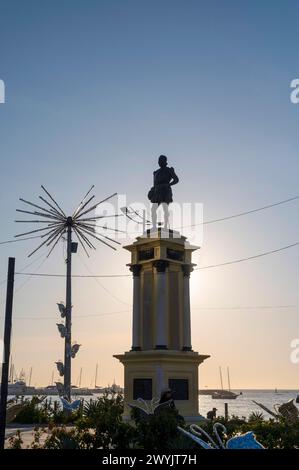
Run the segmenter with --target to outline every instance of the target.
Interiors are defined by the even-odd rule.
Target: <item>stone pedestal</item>
[[[137,398],[149,400],[155,397],[159,399],[163,389],[169,388],[173,391],[175,402],[180,414],[189,422],[196,422],[198,418],[198,367],[208,356],[192,351],[191,338],[190,303],[189,280],[194,265],[191,261],[192,252],[198,248],[190,245],[185,238],[177,232],[159,229],[154,233],[150,231],[140,237],[131,245],[125,247],[131,254],[131,263],[128,265],[133,274],[133,306],[132,347],[130,351],[114,356],[123,363],[125,371],[125,379],[124,383],[125,393],[125,407],[124,418],[129,419],[129,410],[126,404],[136,402]]]

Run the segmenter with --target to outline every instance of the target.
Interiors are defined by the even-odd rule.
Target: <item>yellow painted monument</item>
[[[115,356],[124,366],[124,396],[125,404],[124,419],[130,419],[130,409],[126,403],[136,404],[139,397],[148,400],[160,398],[162,391],[170,387],[179,412],[187,422],[195,422],[199,419],[198,406],[198,367],[209,356],[200,354],[192,350],[191,339],[190,304],[189,278],[194,266],[192,262],[192,252],[198,248],[190,245],[186,238],[175,231],[161,228],[152,228],[136,239],[134,243],[125,247],[131,254],[131,261],[128,265],[133,275],[133,310],[132,333],[132,347],[130,351]]]

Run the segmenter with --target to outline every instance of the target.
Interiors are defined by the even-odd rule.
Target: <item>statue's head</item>
[[[167,165],[167,157],[164,155],[160,155],[158,162],[159,166],[162,168],[166,167]]]

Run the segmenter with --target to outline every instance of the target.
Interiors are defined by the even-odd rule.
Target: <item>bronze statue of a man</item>
[[[157,222],[157,210],[159,205],[162,204],[163,209],[164,213],[164,227],[168,229],[169,217],[169,212],[168,207],[169,203],[173,202],[172,195],[172,191],[171,187],[179,182],[179,179],[176,174],[173,167],[167,167],[167,157],[164,155],[160,155],[158,162],[160,168],[153,173],[153,186],[149,192],[148,197],[152,204],[152,218],[153,228],[156,228]]]

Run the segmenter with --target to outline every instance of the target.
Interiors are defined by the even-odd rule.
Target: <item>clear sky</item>
[[[14,222],[19,197],[35,200],[43,183],[70,212],[91,184],[95,184],[97,197],[101,198],[116,191],[127,195],[128,202],[145,201],[159,153],[167,154],[181,181],[173,190],[177,202],[203,202],[205,219],[217,218],[272,203],[298,194],[298,140],[299,106],[290,102],[290,81],[299,77],[298,46],[298,1],[214,1],[74,0],[28,1],[0,0],[0,77],[6,84],[6,104],[0,104],[0,176],[1,240],[11,239],[20,229]],[[298,388],[299,366],[290,363],[290,341],[299,337],[299,308],[243,309],[247,306],[298,305],[299,247],[244,263],[192,273],[192,326],[193,348],[212,357],[201,366],[201,386],[219,387],[218,366],[230,366],[232,386],[238,388]],[[123,368],[112,355],[130,349],[132,278],[116,279],[75,279],[73,284],[74,338],[83,345],[73,365],[73,383],[83,367],[82,385],[91,385],[96,363],[99,362],[99,383],[123,382]],[[18,278],[16,282],[12,356],[17,370],[33,368],[33,384],[49,384],[55,361],[63,357],[63,345],[57,334],[55,319],[59,319],[55,303],[64,298],[64,280],[60,278]],[[202,249],[193,260],[200,265],[215,264],[277,248],[299,240],[298,205],[296,201],[269,210],[205,227]],[[121,248],[115,253],[100,245],[91,259],[84,259],[84,252],[74,256],[74,273],[81,274],[127,273],[128,253]],[[36,245],[36,240],[0,246],[0,282],[5,279],[8,256],[15,256],[18,271],[28,263],[27,255]],[[30,269],[42,272],[65,273],[62,243],[48,261],[36,256]],[[3,303],[6,285],[2,283],[0,294]],[[82,316],[113,312],[103,316]]]

